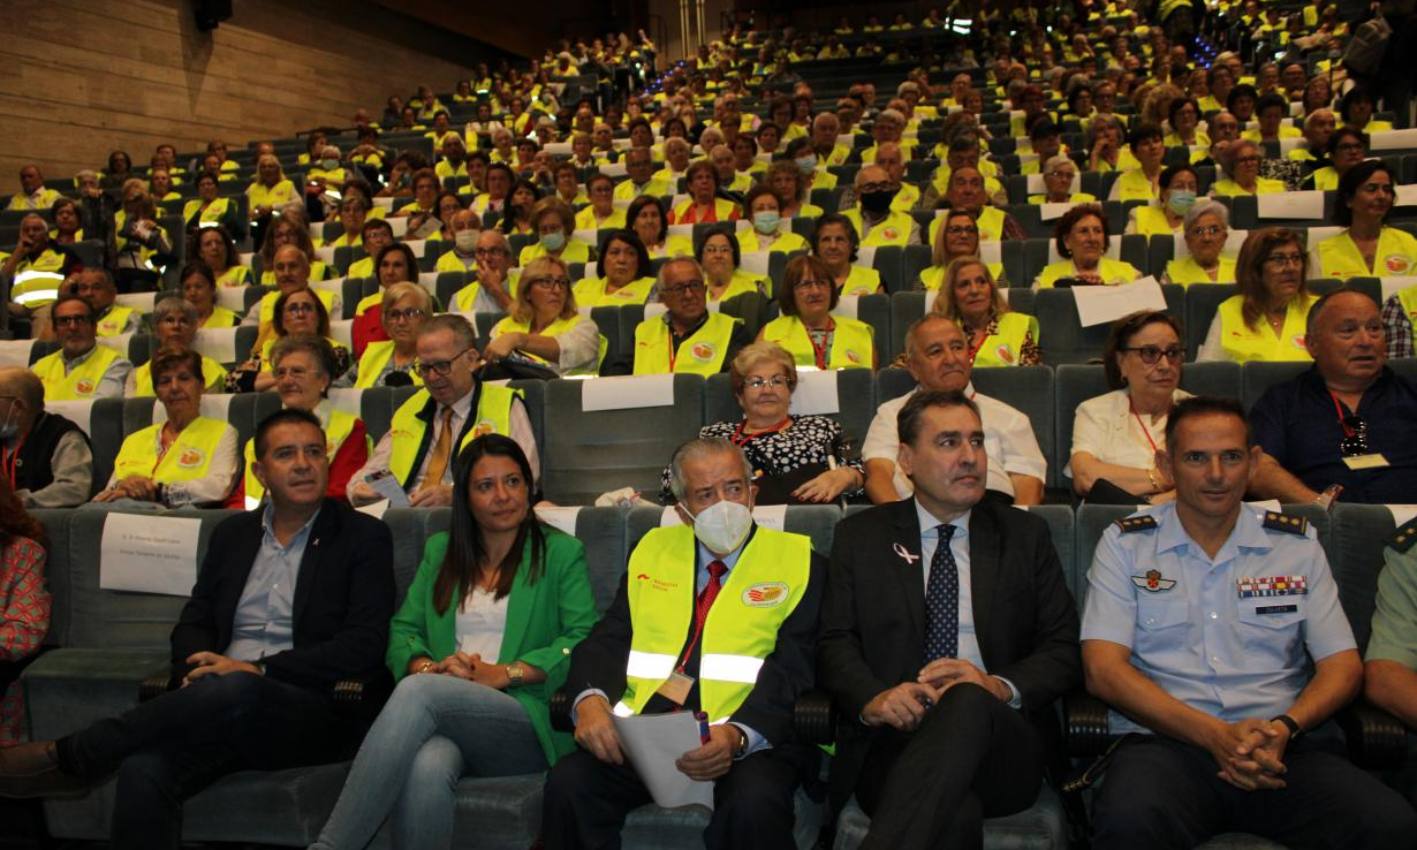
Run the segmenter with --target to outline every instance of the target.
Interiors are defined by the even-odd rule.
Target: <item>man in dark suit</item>
[[[987,459],[978,408],[960,392],[918,392],[899,412],[900,466],[914,484],[914,498],[879,506],[841,521],[836,530],[819,643],[819,683],[837,702],[842,717],[831,783],[836,808],[853,793],[873,822],[863,848],[980,847],[983,819],[1024,810],[1037,798],[1047,754],[1057,738],[1051,703],[1081,683],[1077,615],[1045,522],[1020,510],[983,501]]]
[[[223,776],[241,769],[273,770],[351,758],[390,683],[383,662],[395,595],[391,535],[386,525],[325,497],[328,475],[326,440],[318,420],[306,411],[284,410],[266,419],[257,429],[255,471],[271,499],[265,510],[232,516],[214,529],[197,583],[172,634],[172,674],[179,687],[114,718],[105,719],[59,740],[36,742],[0,752],[0,796],[37,796],[80,788],[118,771],[111,839],[114,848],[177,848],[180,842],[182,801]],[[361,678],[368,687],[360,711],[340,711],[332,701],[335,682]]]
[[[575,739],[582,748],[560,760],[549,775],[545,793],[542,834],[546,849],[619,847],[620,829],[629,811],[651,800],[633,765],[626,761],[612,717],[701,709],[709,720],[708,742],[679,756],[674,766],[693,780],[714,782],[715,810],[703,837],[707,850],[777,850],[793,846],[793,795],[799,780],[817,769],[815,749],[793,741],[793,710],[797,697],[811,685],[824,564],[806,537],[754,526],[752,471],[740,449],[725,439],[694,439],[678,449],[671,463],[671,482],[684,523],[652,529],[631,553],[625,582],[603,620],[573,652],[566,687],[575,701]]]

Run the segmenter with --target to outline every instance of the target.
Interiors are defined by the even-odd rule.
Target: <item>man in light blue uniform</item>
[[[1327,562],[1313,530],[1299,517],[1259,512],[1241,503],[1260,456],[1238,401],[1195,397],[1179,404],[1167,423],[1166,446],[1156,460],[1176,481],[1177,501],[1119,521],[1104,534],[1093,557],[1081,636],[1088,689],[1113,707],[1112,730],[1143,732],[1117,748],[1094,804],[1094,849],[1195,847],[1214,834],[1235,831],[1258,834],[1294,847],[1408,848],[1417,828],[1417,815],[1400,795],[1346,760],[1332,745],[1305,737],[1359,692],[1362,665]]]

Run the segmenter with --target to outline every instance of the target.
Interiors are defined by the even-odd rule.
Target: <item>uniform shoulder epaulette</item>
[[[1405,553],[1417,544],[1417,518],[1413,518],[1397,529],[1389,544],[1396,551]]]
[[[1267,529],[1284,532],[1301,536],[1306,536],[1308,528],[1308,520],[1301,516],[1284,514],[1274,511],[1266,511],[1262,523],[1263,527]]]
[[[1144,514],[1142,515],[1132,516],[1116,520],[1116,524],[1120,529],[1122,534],[1156,529],[1158,527],[1155,518],[1150,515]]]

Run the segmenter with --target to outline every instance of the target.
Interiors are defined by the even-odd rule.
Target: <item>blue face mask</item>
[[[815,156],[809,156],[796,158],[795,162],[802,173],[809,174],[815,170],[817,164],[817,160]]]
[[[765,234],[775,232],[778,228],[781,220],[779,212],[774,211],[761,211],[753,214],[752,221],[754,228],[759,232]]]
[[[539,242],[542,247],[547,251],[554,252],[561,250],[566,244],[566,237],[564,232],[555,232],[541,235]]]
[[[1167,205],[1171,212],[1178,216],[1184,216],[1195,203],[1197,199],[1196,193],[1188,190],[1171,190],[1168,196]]]

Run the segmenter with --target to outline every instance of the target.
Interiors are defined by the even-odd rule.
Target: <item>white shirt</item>
[[[1028,418],[1022,412],[993,398],[975,393],[971,382],[963,392],[979,406],[985,435],[985,449],[988,462],[986,487],[1013,497],[1014,489],[1009,473],[1026,475],[1046,480],[1047,463],[1039,447]],[[897,415],[915,391],[881,404],[870,426],[862,447],[862,461],[882,459],[896,464],[892,481],[900,498],[909,498],[913,493],[913,485],[896,463],[900,444],[897,427]]]
[[[495,598],[495,592],[474,588],[465,598],[456,615],[455,632],[461,653],[478,654],[485,663],[496,663],[500,654],[506,623],[510,594],[499,600]]]
[[[1168,417],[1164,416],[1153,421],[1149,416],[1136,417],[1131,411],[1130,396],[1128,389],[1119,389],[1085,401],[1076,410],[1070,455],[1085,451],[1104,463],[1136,469],[1151,469],[1155,462],[1155,450],[1164,447],[1164,433]],[[1173,391],[1173,404],[1189,398],[1191,394],[1179,388]],[[1064,474],[1072,478],[1070,462],[1064,469]]]

